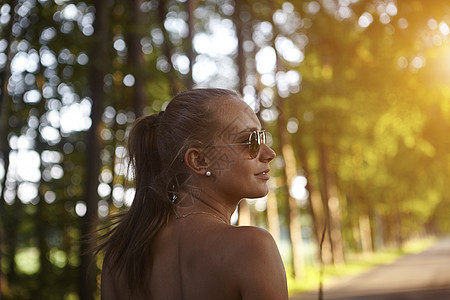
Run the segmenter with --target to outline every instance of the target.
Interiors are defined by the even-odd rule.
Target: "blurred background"
[[[357,0],[278,1],[274,0],[150,0],[0,0],[0,299],[49,299],[82,300],[98,298],[99,271],[102,261],[83,254],[89,245],[80,242],[82,238],[104,223],[107,216],[131,206],[134,192],[126,174],[125,130],[138,116],[162,111],[174,94],[192,87],[223,87],[237,90],[254,109],[268,132],[268,144],[279,154],[272,164],[271,194],[266,198],[243,201],[233,219],[236,224],[250,224],[267,228],[277,241],[286,265],[291,293],[295,291],[299,283],[316,280],[321,258],[328,269],[339,270],[357,257],[369,258],[372,254],[392,249],[401,251],[410,241],[444,234],[450,232],[450,27],[450,3],[446,0],[419,1]],[[319,254],[319,244],[324,232],[323,251]]]

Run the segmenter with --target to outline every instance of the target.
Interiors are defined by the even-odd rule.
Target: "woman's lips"
[[[266,169],[268,170],[265,170],[259,173],[255,174],[256,177],[260,179],[267,180],[271,179],[270,178],[270,175],[268,174],[270,170],[271,169]]]

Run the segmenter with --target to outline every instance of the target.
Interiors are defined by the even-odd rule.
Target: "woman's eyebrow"
[[[252,132],[254,131],[263,130],[263,128],[251,127],[252,128],[247,128],[239,132],[238,133],[238,134]]]

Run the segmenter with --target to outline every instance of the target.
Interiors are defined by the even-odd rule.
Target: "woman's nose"
[[[268,145],[264,144],[261,145],[260,154],[260,160],[264,161],[265,162],[269,162],[275,158],[276,156],[276,155],[275,151],[271,149]]]

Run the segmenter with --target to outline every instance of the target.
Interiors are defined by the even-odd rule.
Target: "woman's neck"
[[[177,199],[174,204],[175,204],[175,210],[178,215],[184,215],[194,213],[199,213],[201,212],[211,214],[217,216],[219,219],[224,220],[229,224],[230,222],[231,216],[234,212],[237,206],[227,205],[226,199],[221,199],[213,193],[208,193],[204,189],[194,188],[189,190],[189,192],[185,191],[180,191]]]

